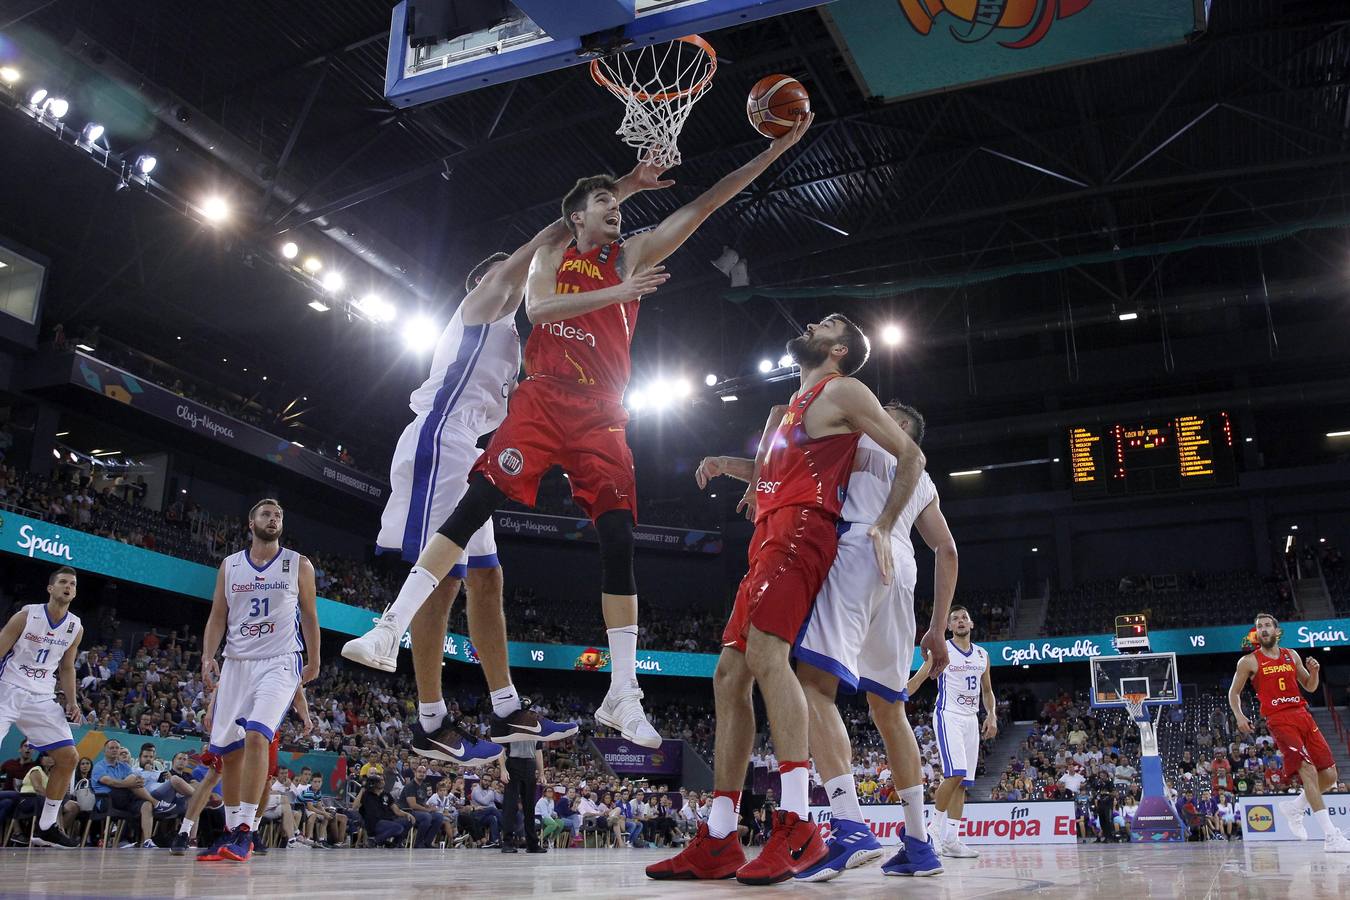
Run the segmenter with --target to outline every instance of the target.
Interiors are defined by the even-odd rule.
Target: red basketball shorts
[[[556,464],[568,474],[574,502],[593,520],[613,509],[627,509],[637,519],[637,505],[633,457],[626,441],[627,412],[621,403],[563,388],[546,380],[528,379],[521,383],[510,399],[507,417],[473,467],[507,496],[529,506],[535,505],[539,483],[543,475]]]
[[[751,625],[790,644],[797,639],[833,563],[837,548],[837,523],[834,517],[818,510],[800,507],[783,507],[769,513],[757,523],[749,549],[749,569],[739,586],[731,616],[722,636],[722,645],[744,652],[746,638]]]
[[[1298,770],[1304,761],[1309,762],[1319,771],[1335,766],[1335,761],[1330,748],[1311,714],[1306,707],[1281,712],[1267,719],[1267,725],[1283,758],[1285,776],[1289,778],[1298,777]]]

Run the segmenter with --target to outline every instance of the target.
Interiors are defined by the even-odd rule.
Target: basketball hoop
[[[1123,695],[1126,707],[1129,710],[1134,721],[1139,722],[1146,722],[1150,719],[1148,715],[1144,710],[1144,705],[1148,696],[1143,693],[1135,693],[1131,692]]]
[[[630,146],[637,147],[639,159],[663,168],[679,165],[681,158],[676,141],[693,106],[710,87],[717,67],[717,56],[712,46],[698,35],[690,35],[660,46],[652,45],[591,60],[590,69],[593,80],[625,103],[625,113],[617,134]]]

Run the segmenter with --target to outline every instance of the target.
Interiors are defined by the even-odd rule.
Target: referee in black
[[[502,853],[516,853],[519,836],[518,815],[523,819],[527,853],[544,853],[548,851],[539,843],[534,816],[534,809],[538,775],[543,769],[541,742],[515,741],[506,745],[505,768],[508,778],[503,798],[503,827],[508,833],[503,842]]]

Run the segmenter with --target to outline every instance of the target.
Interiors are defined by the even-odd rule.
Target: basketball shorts
[[[422,414],[405,428],[396,446],[390,472],[391,491],[383,513],[377,543],[378,552],[398,552],[407,562],[415,562],[424,546],[453,511],[466,491],[468,474],[480,452],[476,445],[478,436],[471,428],[453,417],[436,419]],[[491,568],[499,565],[492,522],[490,518],[470,539],[464,554],[451,571],[451,577],[464,577],[468,568]]]
[[[1310,762],[1318,772],[1335,765],[1334,757],[1329,746],[1308,709],[1303,707],[1277,713],[1266,720],[1270,732],[1283,759],[1285,777],[1291,779],[1298,777],[1298,770],[1304,761]]]
[[[4,740],[11,726],[16,726],[28,741],[34,751],[38,753],[74,744],[71,730],[63,709],[53,696],[37,694],[27,690],[6,684],[0,690],[0,743]]]
[[[209,748],[212,753],[225,755],[243,747],[246,732],[253,731],[264,735],[268,741],[272,741],[294,699],[303,665],[300,652],[261,659],[226,659],[222,668],[216,694]]]
[[[637,500],[633,458],[625,437],[628,414],[621,403],[567,389],[548,381],[532,378],[521,383],[511,398],[507,417],[473,467],[512,500],[534,507],[541,477],[556,464],[568,475],[574,502],[593,520],[614,509],[627,509],[637,520]]]
[[[944,778],[962,776],[962,786],[968,787],[974,784],[978,760],[980,725],[978,715],[936,711],[933,720]]]
[[[790,644],[797,640],[834,562],[837,546],[836,519],[820,510],[800,507],[784,507],[767,513],[757,524],[749,548],[749,569],[739,586],[731,616],[722,636],[722,645],[744,652],[746,639],[751,625]]]
[[[797,659],[837,676],[841,689],[848,693],[868,691],[890,702],[908,700],[906,686],[913,659],[915,624],[913,591],[893,579],[891,585],[884,585],[866,525],[854,523],[838,538],[837,555],[792,653]],[[895,552],[904,552],[897,543]]]

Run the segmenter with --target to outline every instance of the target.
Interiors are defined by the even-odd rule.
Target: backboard
[[[1126,708],[1125,695],[1132,693],[1144,694],[1148,705],[1178,704],[1182,702],[1175,652],[1093,657],[1090,661],[1091,681],[1090,704],[1097,708]]]
[[[833,0],[566,0],[514,0],[506,18],[485,29],[412,47],[409,36],[410,0],[403,0],[393,9],[385,85],[385,98],[396,107],[406,108],[465,92],[587,62],[594,57],[626,48],[668,42],[675,39],[818,6]],[[423,7],[447,0],[415,0]]]

